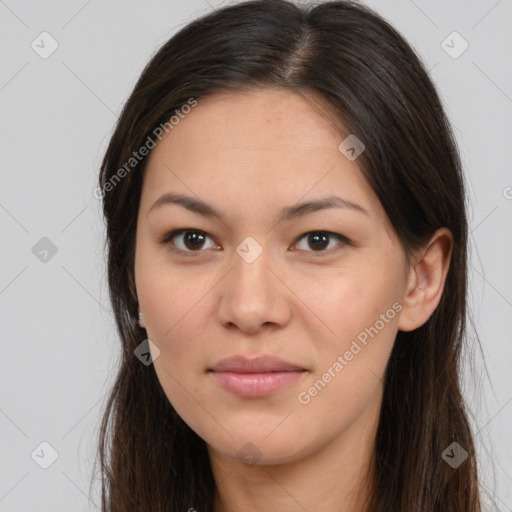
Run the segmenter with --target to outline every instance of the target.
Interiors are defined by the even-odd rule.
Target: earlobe
[[[143,317],[143,313],[139,310],[141,309],[139,307],[138,318],[138,322],[140,327],[145,328],[146,328],[145,322]]]
[[[403,307],[398,324],[398,330],[405,331],[411,331],[423,325],[431,316],[440,302],[450,264],[453,247],[453,236],[447,228],[440,228],[432,237],[426,247],[420,251],[410,269],[403,301]]]

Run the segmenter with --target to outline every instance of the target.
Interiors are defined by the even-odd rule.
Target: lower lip
[[[293,371],[253,373],[217,372],[211,371],[222,387],[234,394],[247,398],[255,398],[268,395],[280,389],[297,381],[305,372],[305,371]]]

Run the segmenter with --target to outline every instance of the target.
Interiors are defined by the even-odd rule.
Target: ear
[[[138,322],[140,327],[145,328],[146,328],[146,325],[143,316],[139,306],[138,313],[139,317],[138,318]]]
[[[450,264],[453,247],[453,237],[449,229],[440,227],[434,234],[424,248],[417,253],[408,273],[405,295],[402,304],[403,308],[400,314],[398,325],[398,330],[405,331],[411,331],[423,325],[430,317],[440,302]]]

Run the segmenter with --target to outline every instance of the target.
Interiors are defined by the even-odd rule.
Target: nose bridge
[[[270,249],[264,248],[253,236],[248,236],[236,247],[235,254],[233,254],[233,263],[234,267],[233,271],[231,287],[233,294],[244,301],[247,305],[259,303],[268,302],[273,294],[273,285],[270,280],[271,253]]]
[[[237,246],[232,256],[232,269],[222,288],[219,307],[219,319],[224,324],[236,324],[241,330],[255,331],[263,324],[268,322],[281,323],[286,321],[288,306],[283,285],[270,269],[275,266],[272,257],[272,251],[262,246],[254,237],[248,236]]]

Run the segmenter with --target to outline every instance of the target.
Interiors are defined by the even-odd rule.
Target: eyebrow
[[[369,215],[367,211],[362,206],[341,197],[335,196],[329,196],[327,197],[308,201],[282,208],[278,218],[278,222],[291,220],[304,215],[321,210],[331,208],[339,208],[348,209]],[[222,221],[224,215],[218,211],[211,205],[197,198],[180,194],[170,193],[166,193],[157,199],[155,203],[149,209],[147,215],[158,208],[168,204],[177,204],[191,211],[207,217],[215,217]]]

